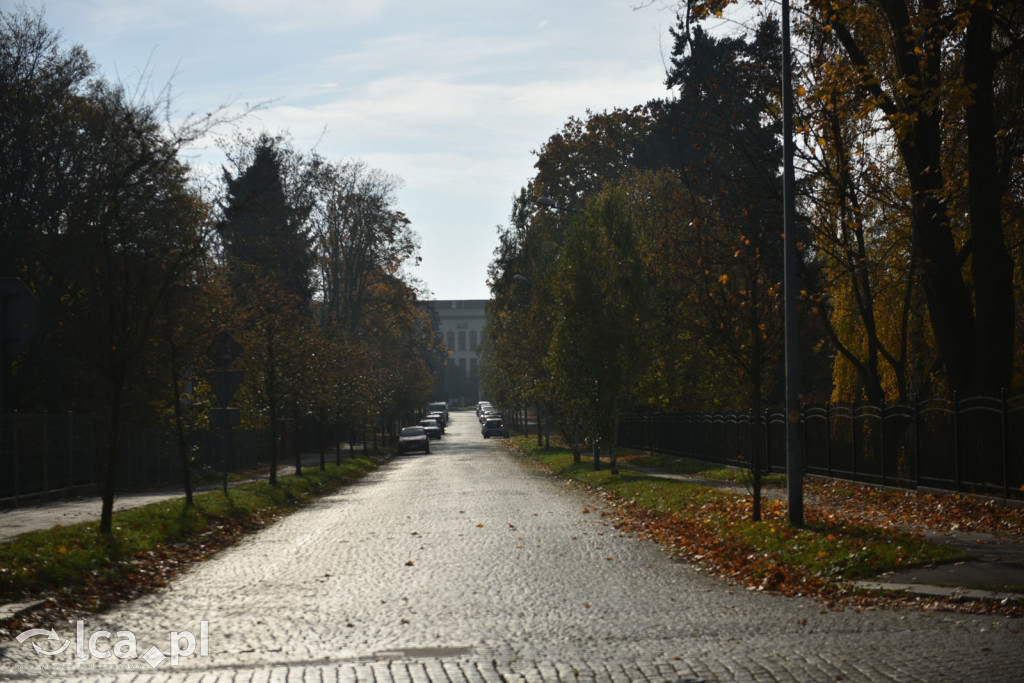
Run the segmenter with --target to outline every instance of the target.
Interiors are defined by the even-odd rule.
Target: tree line
[[[620,418],[629,411],[752,410],[755,416],[783,395],[781,28],[770,8],[759,3],[739,8],[753,19],[712,26],[736,7],[727,0],[693,0],[679,5],[666,67],[666,98],[571,119],[536,151],[536,173],[517,195],[488,273],[494,301],[487,312],[485,387],[492,399],[513,406],[536,402],[558,422],[568,439],[616,434]],[[802,388],[807,401],[905,401],[912,396],[991,394],[1022,387],[1024,318],[1019,309],[1024,219],[1024,5],[1008,0],[980,3],[973,0],[799,0],[793,4],[797,211]]]
[[[246,373],[235,399],[243,425],[276,430],[282,419],[305,419],[325,428],[336,424],[359,430],[389,415],[414,410],[429,398],[444,352],[418,302],[422,287],[407,270],[418,261],[418,238],[395,201],[400,178],[357,161],[336,161],[294,150],[286,134],[240,132],[219,140],[225,159],[219,177],[205,177],[183,159],[186,146],[240,121],[225,108],[174,123],[167,93],[149,100],[124,85],[103,80],[83,46],[65,46],[40,13],[0,10],[0,277],[21,279],[39,299],[39,327],[34,340],[15,358],[3,357],[3,411],[73,411],[102,415],[107,445],[98,462],[103,502],[102,532],[109,533],[123,435],[127,426],[161,426],[176,430],[189,503],[191,499],[189,432],[209,426],[210,408],[219,406],[210,378],[217,365],[215,340],[229,338],[238,348],[232,368]],[[273,438],[271,482],[276,483],[277,438]]]

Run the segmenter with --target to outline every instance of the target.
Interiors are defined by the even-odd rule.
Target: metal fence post
[[[769,428],[769,409],[765,407],[764,414],[763,430],[764,438],[764,449],[763,447],[765,462],[769,471],[771,470],[771,454],[769,442],[770,433]]]
[[[886,487],[886,467],[885,432],[886,421],[885,410],[885,402],[883,398],[879,404],[880,431],[879,438],[879,442],[881,454],[882,478],[882,485]]]
[[[857,435],[859,431],[857,412],[857,401],[854,397],[851,407],[851,450],[852,454],[851,463],[852,477],[854,481],[857,481]]]
[[[1008,446],[1008,426],[1007,403],[1006,390],[1004,386],[1000,391],[1001,425],[1001,439],[1003,482],[1003,491],[1004,507],[1009,499],[1009,477]]]
[[[756,441],[754,434],[755,429],[754,414],[752,407],[748,412],[748,453],[750,460],[750,465],[752,469],[759,471],[760,463],[757,462]]]
[[[67,433],[67,438],[68,444],[67,448],[68,466],[68,475],[67,486],[71,488],[74,484],[74,413],[68,410]]]
[[[806,404],[801,401],[800,408],[800,420],[803,428],[803,432],[801,441],[800,458],[800,475],[802,478],[807,471],[807,450],[805,446],[807,442],[807,429]]]
[[[43,445],[42,449],[43,469],[43,491],[49,491],[49,423],[50,423],[48,411],[44,411],[42,417],[42,424],[43,430],[42,441]]]
[[[920,417],[919,398],[915,392],[912,396],[913,410],[913,454],[915,473],[915,489],[920,487],[921,480],[920,457],[919,434],[920,426],[919,421]]]
[[[953,449],[954,463],[955,489],[958,493],[961,489],[961,477],[960,468],[959,445],[960,438],[959,429],[959,403],[957,391],[953,390]]]
[[[830,452],[831,438],[831,426],[830,403],[828,400],[825,404],[825,449],[826,471],[828,476],[831,477],[832,473]]]
[[[20,495],[20,472],[19,425],[19,414],[17,410],[12,415],[12,430],[13,442],[12,451],[14,467],[14,480],[15,478],[14,495],[16,496]]]

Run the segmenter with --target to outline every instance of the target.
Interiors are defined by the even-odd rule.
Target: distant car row
[[[399,434],[398,449],[399,454],[421,451],[430,454],[430,439],[442,439],[449,417],[446,402],[429,403],[427,416],[416,425],[403,428]],[[497,437],[506,438],[510,435],[502,415],[486,400],[477,404],[476,413],[481,426],[481,433],[484,438]]]
[[[482,401],[477,405],[476,412],[481,425],[481,432],[484,439],[488,438],[492,436],[507,438],[509,434],[502,415],[488,401]]]
[[[430,439],[439,439],[443,436],[449,416],[447,402],[435,402],[428,405],[428,413],[417,425],[403,428],[400,433],[398,444],[398,454],[419,451],[430,454]]]

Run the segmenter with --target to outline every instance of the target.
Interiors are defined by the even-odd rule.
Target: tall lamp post
[[[795,218],[795,186],[793,128],[792,54],[790,40],[790,0],[782,0],[782,81],[784,174],[783,183],[784,205],[784,287],[786,430],[786,464],[789,523],[796,527],[804,527],[802,478],[803,474],[803,443],[800,431],[799,352],[797,325],[798,289],[797,264],[798,254],[794,224]]]

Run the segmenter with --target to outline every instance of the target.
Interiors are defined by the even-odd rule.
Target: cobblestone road
[[[152,666],[144,660],[77,658],[75,641],[57,658],[34,653],[32,642],[50,650],[75,636],[75,624],[54,624],[60,640],[42,638],[3,644],[0,678],[234,681],[738,681],[1024,681],[1024,638],[1020,621],[939,613],[827,611],[818,603],[737,589],[673,560],[652,543],[620,534],[594,511],[594,500],[526,467],[480,436],[472,414],[456,414],[446,437],[426,456],[402,456],[359,484],[292,515],[178,578],[167,589],[90,619],[83,627],[84,640],[98,630],[133,632],[139,654],[169,655],[171,631],[196,634],[196,653]],[[97,649],[127,642],[127,635],[109,635],[96,639]],[[202,655],[202,621],[207,622],[208,652]]]

